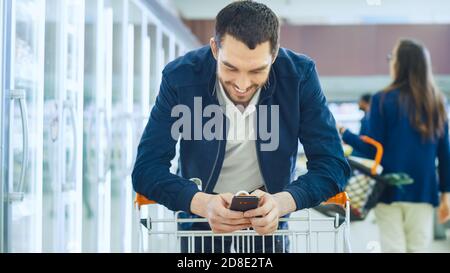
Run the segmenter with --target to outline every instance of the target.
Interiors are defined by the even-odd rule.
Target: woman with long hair
[[[438,215],[441,224],[450,218],[450,157],[449,128],[444,96],[435,85],[432,74],[430,54],[426,48],[418,42],[407,39],[403,39],[398,42],[389,58],[392,83],[387,87],[373,96],[369,116],[369,124],[368,135],[381,143],[385,151],[382,159],[383,173],[406,173],[413,179],[413,183],[402,187],[392,186],[387,186],[382,194],[378,204],[375,209],[375,216],[380,232],[381,247],[384,252],[417,252],[426,251],[432,241],[434,208],[439,206]],[[344,128],[341,130],[343,141],[368,156],[375,154],[372,149],[360,141],[358,136],[353,134]],[[438,162],[438,172],[436,172],[436,158]]]

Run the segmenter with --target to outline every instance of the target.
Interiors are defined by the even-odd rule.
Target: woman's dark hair
[[[444,132],[447,119],[444,96],[435,84],[432,73],[430,55],[427,49],[421,44],[415,41],[408,39],[402,39],[397,44],[394,50],[392,67],[393,81],[384,91],[388,92],[396,89],[400,89],[400,102],[408,111],[411,124],[417,129],[424,139],[434,139],[441,136]]]
[[[245,1],[237,1],[228,5],[219,12],[216,18],[215,35],[215,40],[219,47],[225,34],[228,34],[232,36],[236,39],[246,44],[250,49],[254,49],[258,45],[267,41],[269,41],[271,45],[271,52],[274,56],[277,52],[279,47],[279,34],[280,30],[278,18],[273,11],[263,4],[247,0]]]

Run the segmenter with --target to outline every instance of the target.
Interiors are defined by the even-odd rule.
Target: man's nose
[[[237,79],[236,84],[236,85],[240,90],[245,91],[252,86],[251,81],[249,77],[245,76],[241,76]]]

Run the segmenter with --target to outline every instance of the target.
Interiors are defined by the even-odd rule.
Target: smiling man
[[[320,86],[314,62],[310,58],[279,47],[279,22],[275,14],[265,5],[251,1],[238,1],[232,3],[219,12],[216,19],[216,33],[208,46],[192,51],[170,63],[164,68],[160,90],[140,143],[132,177],[134,190],[174,211],[181,211],[208,219],[208,223],[197,223],[183,228],[202,230],[212,229],[214,233],[227,233],[251,227],[261,235],[270,234],[279,228],[287,228],[278,219],[297,210],[313,207],[342,191],[351,172],[344,156],[334,119],[326,105],[326,101]],[[211,119],[218,118],[224,124],[215,128],[223,138],[194,140],[184,137],[180,139],[180,162],[178,175],[169,172],[170,162],[175,157],[175,146],[179,138],[171,134],[172,126],[178,121],[171,111],[179,104],[194,112],[202,111],[209,107],[221,107],[221,114],[211,115]],[[260,197],[259,208],[245,212],[231,211],[229,207],[234,194],[242,189]],[[302,144],[308,161],[308,173],[299,177],[294,177],[299,139]],[[263,145],[268,141],[259,130],[261,126],[273,130],[279,138],[276,149],[264,150]],[[262,245],[271,253],[273,244],[278,251],[284,247],[278,237],[274,243],[270,235],[263,244],[261,237],[257,238],[254,252],[262,251]],[[232,239],[225,237],[225,242],[215,239],[215,252],[221,251],[223,242],[228,253]],[[209,119],[200,117],[200,126],[189,128],[188,132],[202,130]],[[211,238],[205,238],[204,251],[212,251]],[[202,183],[201,190],[192,182],[190,178],[198,178]],[[187,241],[182,244],[182,250],[187,251]],[[202,103],[199,110],[198,98]]]

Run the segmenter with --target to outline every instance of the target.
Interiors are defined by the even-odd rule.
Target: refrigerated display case
[[[130,6],[130,17],[135,34],[134,37],[134,60],[133,109],[135,121],[135,132],[133,141],[134,145],[134,148],[137,148],[137,144],[149,117],[150,109],[150,89],[149,84],[151,53],[150,55],[151,46],[150,48],[151,39],[148,34],[148,20],[145,14],[139,11],[138,7],[134,6]]]
[[[154,1],[128,0],[0,0],[0,84],[1,88],[0,135],[1,152],[0,163],[0,252],[124,252],[137,251],[138,237],[134,226],[133,193],[131,175],[139,141],[147,122],[159,88],[163,67],[187,48],[193,47],[193,39],[181,28],[174,32],[166,22],[173,19]],[[157,214],[162,215],[169,212],[160,210]]]
[[[162,68],[166,66],[169,62],[171,58],[171,40],[169,35],[168,37],[168,34],[163,32],[162,45],[162,59],[163,61]]]
[[[4,7],[4,2],[3,0],[0,4],[0,16],[1,14],[0,21],[0,98],[2,98],[3,92],[3,64],[3,51],[4,45],[3,47],[4,39],[4,32],[3,25],[4,27],[3,21],[5,20]],[[0,127],[2,124],[2,111],[0,111]],[[1,143],[2,135],[0,132],[0,145]],[[0,178],[1,176],[2,172],[0,167]],[[1,243],[1,238],[0,240],[0,245]],[[1,160],[0,158],[0,162],[1,164]],[[1,195],[1,191],[0,189],[0,193]],[[1,219],[0,222],[1,224]],[[1,227],[0,230],[1,232]]]
[[[83,252],[110,252],[111,220],[111,158],[110,154],[111,148],[111,109],[112,65],[113,9],[103,0],[86,1],[85,46],[85,77],[84,90],[83,171]]]
[[[44,229],[43,235],[45,239],[43,243],[44,251],[49,252],[81,252],[82,216],[82,176],[83,110],[84,32],[84,0],[47,0],[46,19],[45,51],[46,55],[45,69],[44,130],[44,213],[43,217]]]
[[[182,46],[178,43],[176,43],[175,48],[175,58],[177,58],[183,56],[184,54]]]
[[[161,80],[161,72],[164,65],[164,59],[162,45],[162,32],[161,27],[158,22],[153,21],[149,21],[148,29],[148,33],[150,38],[150,47],[151,45],[150,59],[152,60],[150,64],[150,106],[152,107],[155,101],[157,95],[159,91],[159,87]]]
[[[132,166],[134,166],[134,162],[136,157],[137,149],[141,136],[148,121],[150,113],[150,87],[149,83],[151,54],[151,39],[148,32],[148,18],[144,9],[136,4],[130,4],[129,11],[129,22],[134,34],[134,45],[133,56],[134,67],[133,78],[133,86],[132,90],[133,94],[133,120],[132,157],[133,161]],[[137,252],[139,241],[136,231],[138,227],[132,225],[132,250]],[[131,175],[132,168],[130,168],[130,173]],[[133,225],[137,223],[134,220]]]
[[[1,14],[2,22],[2,84],[1,88],[2,96],[1,114],[2,122],[1,132],[2,138],[2,147],[1,174],[2,188],[0,197],[2,206],[1,215],[1,252],[38,252],[42,250],[42,129],[43,94],[44,28],[45,0],[6,0],[1,2],[2,8]]]
[[[133,54],[134,42],[134,26],[129,23],[129,12],[130,2],[119,0],[111,1],[113,8],[118,12],[114,12],[113,65],[112,106],[112,154],[111,205],[111,251],[116,252],[131,252],[132,248],[132,232],[131,225],[133,214],[133,195],[131,179],[131,171],[133,164],[134,157],[133,144],[133,97],[134,75],[134,58]]]
[[[3,22],[6,18],[4,11],[4,6],[5,2],[4,1],[0,3],[0,15],[1,13],[0,22],[0,128],[5,128],[6,126],[3,121],[3,107],[4,95],[6,95],[6,91],[4,91],[3,75],[4,69],[3,55],[4,45],[4,36],[6,35],[3,27],[5,22]],[[0,189],[0,253],[5,252],[4,245],[4,222],[3,218],[4,214],[4,201],[3,185],[3,181],[6,181],[3,176],[5,172],[4,169],[6,169],[4,162],[5,160],[3,159],[4,153],[0,152],[0,180],[1,184]],[[0,151],[4,150],[4,146],[3,142],[4,138],[3,136],[4,130],[0,130]]]

